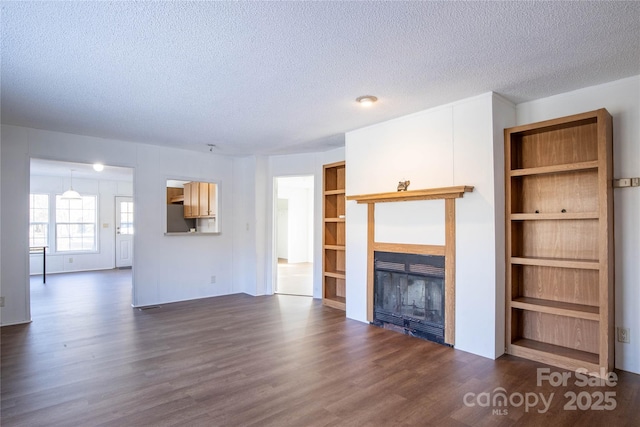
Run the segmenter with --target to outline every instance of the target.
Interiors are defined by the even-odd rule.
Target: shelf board
[[[580,269],[599,270],[599,262],[595,260],[583,260],[569,259],[547,258],[516,257],[515,257],[510,257],[511,264],[539,266],[567,268]]]
[[[515,356],[523,357],[544,363],[562,367],[567,369],[574,370],[581,368],[585,368],[590,372],[596,372],[599,368],[599,358],[597,354],[573,349],[523,338],[521,338],[511,344],[509,353]]]
[[[409,201],[428,200],[443,199],[462,198],[465,192],[473,192],[474,186],[456,186],[454,187],[435,188],[429,189],[381,193],[347,196],[347,200],[354,200],[358,203],[371,203],[392,202]]]
[[[324,222],[334,222],[338,223],[341,222],[345,222],[346,218],[324,218]]]
[[[343,245],[324,245],[324,249],[334,250],[345,251],[346,249],[347,248]]]
[[[558,173],[582,170],[597,169],[598,167],[598,160],[583,162],[576,163],[564,164],[522,169],[515,169],[510,171],[509,175],[513,177],[518,176],[535,175],[539,174]]]
[[[509,218],[513,221],[530,220],[565,220],[598,219],[599,217],[598,212],[573,212],[569,213],[512,213]]]
[[[599,307],[555,301],[526,297],[519,297],[511,301],[510,306],[513,308],[539,312],[596,321],[599,321]]]
[[[345,311],[346,309],[346,299],[343,297],[336,297],[338,296],[330,298],[327,297],[323,298],[323,304],[331,307],[334,308]]]
[[[324,195],[338,195],[345,194],[345,189],[336,189],[334,190],[326,190],[324,191]]]
[[[324,274],[324,276],[339,279],[346,279],[346,276],[344,271],[334,271],[336,272],[325,271]]]
[[[172,204],[183,203],[184,201],[184,195],[177,195],[179,196],[174,196],[169,199],[169,202]]]

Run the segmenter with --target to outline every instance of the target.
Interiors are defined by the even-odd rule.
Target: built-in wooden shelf
[[[169,201],[172,204],[176,204],[185,202],[184,201],[184,195],[178,195],[180,196],[175,196],[170,198]]]
[[[345,162],[337,162],[323,166],[323,273],[322,280],[323,304],[344,311],[346,307],[345,240],[346,213],[345,206],[346,175]]]
[[[516,297],[511,304],[512,308],[522,309],[544,313],[560,315],[577,318],[597,321],[599,318],[599,307],[558,301],[553,301],[528,297]]]
[[[598,169],[598,160],[590,161],[575,163],[563,164],[548,166],[537,167],[522,169],[516,169],[509,171],[509,176],[518,176],[535,175],[553,173],[558,173],[594,169]]]
[[[451,199],[463,197],[465,192],[473,192],[474,186],[455,186],[453,187],[448,187],[427,189],[395,192],[347,196],[347,200],[353,200],[359,203],[379,203],[388,202],[411,201],[424,200]]]
[[[323,304],[330,307],[345,311],[346,309],[346,298],[341,296],[334,296],[331,298],[324,298],[323,300]]]
[[[579,260],[569,259],[547,258],[517,257],[511,257],[511,264],[538,266],[553,267],[566,268],[599,270],[599,262],[592,260]]]
[[[506,353],[571,370],[585,368],[594,375],[604,376],[614,368],[614,293],[612,158],[612,118],[605,108],[576,115],[505,129],[506,285]]]
[[[574,370],[581,368],[586,368],[589,372],[594,372],[598,370],[599,359],[598,354],[577,350],[524,338],[514,341],[511,345],[511,350],[510,354],[517,356],[535,360],[545,363],[559,366],[567,369]]]
[[[577,212],[573,213],[514,213],[510,214],[510,219],[514,221],[531,220],[563,220],[598,219],[599,217],[598,212]]]
[[[345,222],[345,218],[324,218],[324,222]]]
[[[325,271],[325,276],[330,277],[332,277],[338,279],[345,279],[346,277],[345,272],[336,271],[336,272],[329,271]]]

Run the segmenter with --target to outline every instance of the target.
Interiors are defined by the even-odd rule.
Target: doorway
[[[313,296],[313,245],[314,191],[314,175],[275,178],[275,193],[276,197],[275,210],[275,233],[277,268],[275,288],[275,293],[306,296]]]
[[[80,277],[83,273],[100,270],[111,270],[119,267],[132,268],[133,256],[133,168],[31,158],[29,177],[29,248],[44,248],[44,251],[29,251],[30,293],[39,292],[49,296],[55,286],[64,286],[65,280],[54,280],[54,274],[66,273]],[[128,283],[119,282],[119,286],[127,286],[122,291],[132,296],[133,289],[132,274],[122,276],[129,278]],[[74,190],[72,196],[67,190]]]

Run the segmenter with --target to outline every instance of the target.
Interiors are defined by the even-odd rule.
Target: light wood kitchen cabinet
[[[208,184],[209,188],[209,216],[212,217],[217,217],[217,184],[211,183]]]
[[[215,218],[217,213],[216,192],[216,184],[204,182],[189,182],[184,185],[184,218]]]
[[[183,200],[184,208],[184,218],[195,218],[194,207],[197,203],[197,198],[195,201],[192,196],[195,194],[194,189],[192,185],[194,183],[191,182],[184,184],[184,202]]]

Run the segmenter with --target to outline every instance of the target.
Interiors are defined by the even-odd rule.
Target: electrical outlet
[[[215,284],[216,282],[216,276],[214,275],[211,276],[211,280],[210,282],[211,284]]]
[[[0,307],[4,307],[5,303],[5,299],[4,297],[0,297]]]
[[[71,257],[69,258],[68,259],[68,263],[73,263],[73,258]]]
[[[618,342],[625,343],[630,343],[630,332],[629,328],[625,328],[619,327],[617,329],[617,338]]]

